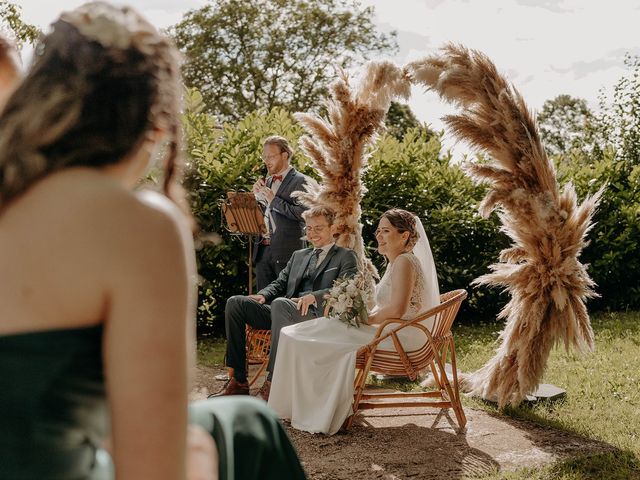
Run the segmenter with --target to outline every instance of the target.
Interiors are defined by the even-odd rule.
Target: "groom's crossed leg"
[[[246,384],[247,380],[246,361],[246,324],[256,329],[271,329],[271,306],[262,304],[246,296],[239,295],[230,297],[227,301],[225,312],[225,325],[227,340],[226,360],[227,366],[233,368],[233,377],[239,384]],[[246,388],[248,394],[248,385]]]
[[[225,324],[227,340],[226,361],[227,366],[233,368],[233,376],[221,395],[249,394],[247,379],[246,352],[246,324],[256,329],[270,329],[272,330],[267,382],[265,383],[267,390],[259,393],[264,399],[268,398],[268,391],[277,352],[277,346],[281,329],[286,326],[314,318],[316,314],[315,307],[310,307],[307,315],[301,315],[295,302],[286,298],[277,298],[269,305],[262,304],[246,296],[237,295],[229,298],[226,305],[225,314]]]
[[[271,305],[271,343],[269,359],[267,370],[268,372],[267,381],[271,381],[277,353],[277,350],[281,329],[287,326],[299,323],[303,321],[312,319],[317,317],[316,308],[311,305],[306,315],[301,315],[296,303],[290,299],[286,298],[276,298]]]

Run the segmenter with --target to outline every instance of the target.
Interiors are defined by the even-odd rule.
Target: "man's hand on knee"
[[[248,295],[248,299],[249,298],[259,303],[260,304],[264,304],[266,301],[265,297],[262,295]]]
[[[316,300],[315,296],[311,294],[307,294],[297,299],[297,308],[303,316],[307,315],[310,306],[315,304]]]

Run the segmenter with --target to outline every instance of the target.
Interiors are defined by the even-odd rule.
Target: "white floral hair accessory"
[[[115,6],[103,1],[94,1],[82,5],[73,10],[61,13],[60,20],[74,27],[86,39],[97,43],[104,49],[105,54],[117,62],[126,61],[121,53],[131,49],[141,53],[145,58],[144,62],[148,67],[153,79],[156,94],[150,109],[150,121],[152,125],[163,128],[172,123],[172,119],[178,115],[180,94],[179,73],[180,57],[172,42],[133,8],[126,6]]]
[[[115,7],[105,2],[97,1],[84,4],[72,11],[62,13],[60,19],[72,25],[86,38],[97,42],[107,49],[113,48],[123,50],[134,48],[145,54],[153,54],[153,44],[158,42],[158,33],[155,27],[142,18],[132,7]]]

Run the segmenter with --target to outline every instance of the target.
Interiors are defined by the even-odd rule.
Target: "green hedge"
[[[363,179],[368,191],[363,200],[363,235],[372,252],[375,247],[374,232],[379,217],[386,209],[394,207],[404,208],[418,215],[421,219],[427,232],[436,264],[441,292],[459,288],[467,289],[470,295],[461,313],[462,318],[469,319],[494,316],[504,303],[496,289],[476,288],[468,286],[472,280],[487,271],[487,266],[497,258],[499,251],[507,245],[507,238],[498,231],[499,223],[496,214],[485,220],[477,212],[477,206],[484,195],[485,189],[474,185],[458,166],[451,163],[449,155],[441,155],[441,135],[434,135],[426,129],[411,129],[401,142],[389,135],[380,136],[369,163],[369,168]],[[381,271],[383,259],[373,252],[372,257]]]
[[[286,111],[277,109],[270,112],[256,111],[238,123],[219,126],[213,117],[205,113],[202,98],[196,90],[188,90],[186,97],[186,112],[183,117],[188,158],[184,184],[188,192],[193,213],[203,233],[196,242],[198,269],[200,280],[198,308],[198,324],[200,331],[223,330],[223,316],[226,299],[235,294],[248,293],[248,245],[245,238],[232,235],[225,230],[221,210],[221,203],[228,191],[250,190],[257,177],[264,175],[263,164],[260,158],[262,151],[262,140],[272,134],[283,135],[295,146],[303,131]],[[293,164],[307,174],[310,170],[305,157],[296,154]],[[210,235],[211,231],[221,233],[218,237]]]
[[[619,160],[612,148],[604,151],[589,155],[576,149],[569,155],[557,158],[558,173],[561,181],[572,181],[580,198],[593,193],[603,185],[607,186],[602,199],[594,218],[595,225],[589,235],[590,243],[583,252],[582,261],[589,264],[588,271],[597,285],[596,290],[600,297],[591,301],[589,305],[591,309],[623,310],[640,308],[640,166]]]
[[[498,290],[468,286],[473,279],[486,272],[488,265],[496,261],[499,251],[509,243],[499,229],[499,222],[495,214],[488,219],[480,218],[476,207],[484,195],[484,187],[475,186],[449,158],[441,153],[441,135],[424,128],[413,128],[400,140],[386,133],[380,137],[372,151],[364,181],[368,189],[363,201],[363,233],[371,258],[382,272],[384,259],[375,252],[374,231],[380,214],[390,207],[401,207],[420,215],[429,236],[437,267],[441,292],[465,287],[471,294],[461,314],[462,322],[493,318],[508,298]],[[303,131],[287,111],[254,112],[238,123],[217,127],[213,118],[203,112],[201,99],[196,91],[190,91],[187,97],[187,112],[184,116],[189,161],[185,183],[189,192],[194,214],[204,232],[220,232],[221,243],[211,242],[206,234],[198,244],[197,260],[201,282],[199,294],[198,323],[201,332],[208,330],[222,331],[225,300],[232,295],[247,292],[248,250],[246,242],[225,232],[221,218],[220,203],[228,190],[249,189],[257,176],[264,174],[260,156],[262,139],[271,134],[284,135],[295,146]],[[560,179],[574,181],[581,198],[605,182],[611,182],[595,219],[598,223],[590,235],[591,242],[582,259],[591,263],[590,271],[603,298],[590,304],[590,308],[637,308],[640,304],[639,282],[640,268],[637,252],[639,202],[638,197],[639,169],[624,173],[610,152],[598,161],[586,160],[579,152],[571,158],[564,158],[558,165]],[[313,175],[308,159],[298,152],[293,164],[304,173]]]

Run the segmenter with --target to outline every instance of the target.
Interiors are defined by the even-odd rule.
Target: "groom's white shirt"
[[[319,247],[323,250],[319,254],[316,266],[320,266],[321,265],[329,251],[335,244],[335,242],[326,245],[322,247]]]

